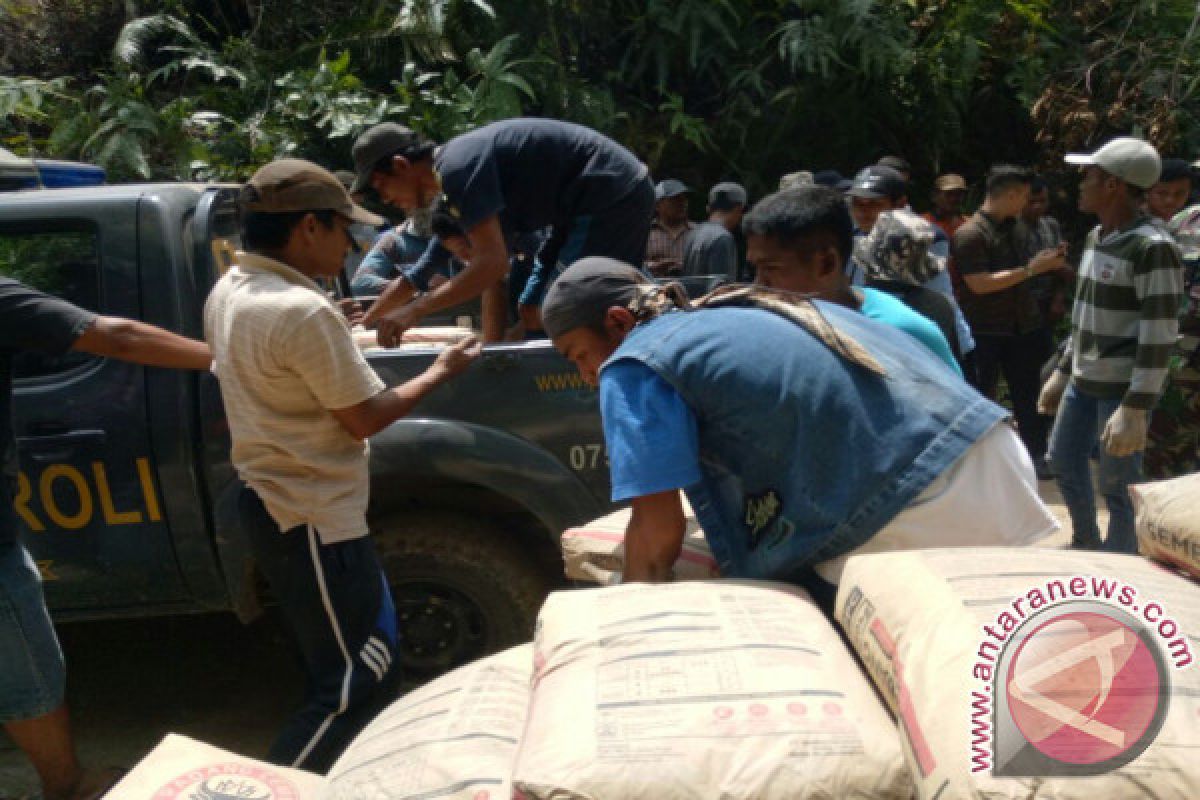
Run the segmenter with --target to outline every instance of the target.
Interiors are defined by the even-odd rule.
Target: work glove
[[[1049,416],[1054,416],[1057,410],[1070,379],[1069,374],[1056,369],[1043,386],[1039,395],[1037,403],[1037,409],[1038,413]]]
[[[1122,404],[1114,412],[1105,425],[1101,438],[1107,453],[1115,457],[1126,457],[1144,449],[1147,437],[1149,414],[1147,410],[1130,408]]]

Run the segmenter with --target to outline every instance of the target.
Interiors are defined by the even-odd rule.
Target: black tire
[[[396,605],[400,640],[399,663],[402,681],[426,680],[481,657],[531,639],[538,611],[553,583],[535,553],[522,553],[519,539],[486,520],[453,511],[419,510],[393,513],[372,522],[371,527]]]

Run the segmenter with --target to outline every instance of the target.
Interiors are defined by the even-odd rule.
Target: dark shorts
[[[64,702],[65,672],[63,656],[45,604],[39,573],[30,555],[20,543],[0,544],[0,723],[36,718],[53,711]]]

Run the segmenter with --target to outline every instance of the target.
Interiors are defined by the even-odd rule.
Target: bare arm
[[[657,582],[670,581],[672,568],[681,551],[686,525],[679,490],[672,490],[632,499],[632,518],[626,528],[624,582]]]
[[[443,350],[433,364],[418,376],[397,387],[386,389],[356,405],[340,409],[332,409],[329,413],[355,438],[364,439],[382,430],[396,420],[410,413],[423,398],[439,386],[465,370],[480,353],[481,348],[478,340],[472,337]]]
[[[362,324],[366,327],[372,326],[376,320],[388,312],[404,305],[416,294],[416,288],[402,275],[389,282],[363,317]]]
[[[485,292],[495,286],[507,273],[509,267],[507,246],[497,217],[492,216],[470,229],[468,235],[472,249],[472,257],[466,269],[441,285],[400,308],[385,314],[369,314],[366,323],[377,322],[377,340],[384,348],[399,344],[404,331],[416,325],[429,314],[484,294],[483,308],[485,317],[483,325],[486,341],[497,341],[503,338],[506,303],[496,301],[503,296],[494,292],[489,296]]]
[[[117,317],[98,316],[95,321],[75,342],[71,349],[96,355],[152,366],[200,370],[208,370],[212,360],[211,351],[206,343],[185,337],[146,323]]]
[[[425,314],[440,310],[479,296],[507,274],[509,267],[508,251],[498,217],[492,215],[467,231],[472,251],[470,262],[466,269],[420,299]]]
[[[1017,285],[1034,276],[1062,268],[1065,264],[1065,252],[1057,248],[1049,248],[1039,252],[1032,258],[1027,266],[1019,266],[997,272],[979,272],[963,275],[963,279],[968,288],[976,294],[988,294],[1004,290]]]

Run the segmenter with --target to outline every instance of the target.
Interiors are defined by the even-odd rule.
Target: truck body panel
[[[229,433],[215,376],[136,366],[73,353],[58,359],[29,357],[14,371],[14,423],[22,462],[16,506],[26,529],[20,532],[43,570],[48,602],[58,618],[149,615],[235,608],[247,612],[246,592],[254,587],[248,551],[218,507],[236,477],[229,460]],[[371,439],[371,520],[389,518],[408,509],[437,509],[482,514],[515,543],[531,549],[531,563],[557,551],[557,533],[609,509],[607,468],[595,392],[581,381],[573,366],[544,342],[489,346],[477,364],[425,400],[412,415]],[[103,314],[139,319],[194,338],[203,338],[203,300],[237,248],[236,187],[161,183],[0,194],[0,271]],[[430,350],[372,350],[367,360],[390,387],[415,376],[437,356]]]

